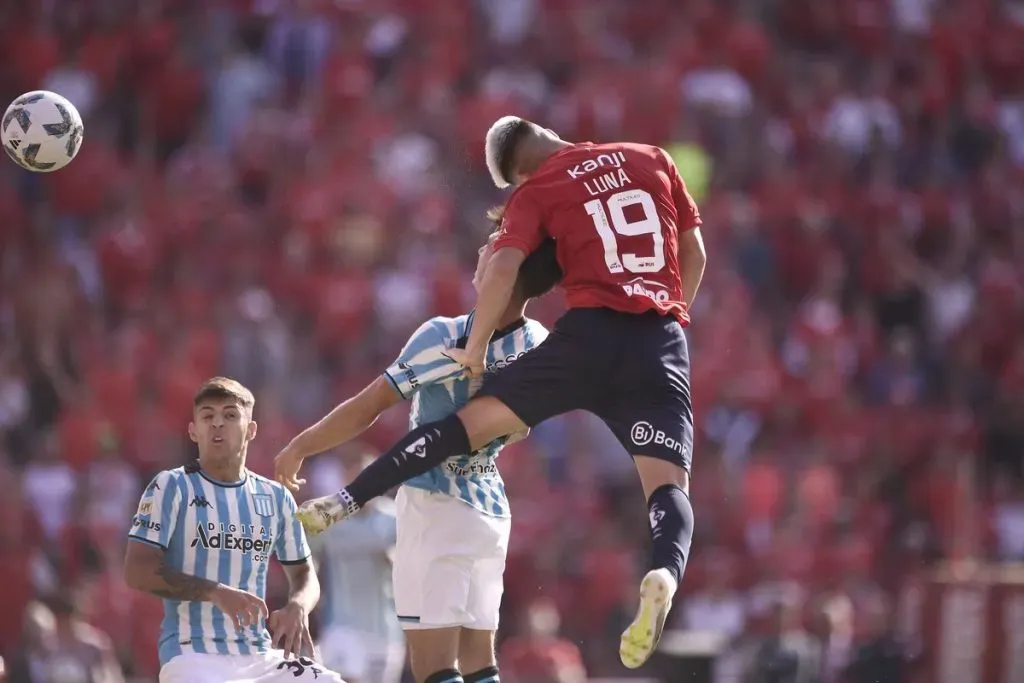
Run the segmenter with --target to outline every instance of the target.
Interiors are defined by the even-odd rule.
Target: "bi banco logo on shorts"
[[[652,443],[666,447],[682,456],[686,455],[683,444],[679,441],[670,437],[663,430],[655,429],[648,421],[638,421],[632,426],[630,434],[631,439],[636,446],[645,446]]]

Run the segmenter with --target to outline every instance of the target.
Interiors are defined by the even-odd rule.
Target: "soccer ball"
[[[0,124],[0,141],[7,155],[17,164],[28,171],[45,173],[61,169],[72,161],[80,149],[84,128],[79,112],[67,99],[55,93],[47,91],[33,91],[18,97],[7,109]]]

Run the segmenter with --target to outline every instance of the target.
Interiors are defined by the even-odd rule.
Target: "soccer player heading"
[[[496,460],[503,446],[526,433],[493,440],[474,452],[463,451],[408,481],[399,489],[395,503],[397,533],[393,559],[394,606],[409,646],[412,669],[418,683],[498,683],[500,677],[494,652],[503,590],[503,574],[511,528],[511,510]],[[449,349],[464,343],[473,324],[473,313],[452,318],[439,316],[427,321],[414,332],[391,365],[368,386],[293,439],[275,459],[276,477],[295,491],[304,483],[298,476],[303,459],[352,440],[390,407],[404,400],[411,401],[410,428],[443,419],[465,405],[480,383],[463,375],[462,366],[445,355]],[[487,367],[502,368],[518,362],[547,337],[547,329],[524,315],[528,301],[551,290],[562,277],[553,242],[549,239],[519,265],[511,297],[487,346]],[[335,557],[357,560],[360,543],[351,539],[360,531],[356,528],[336,537]],[[473,282],[479,288],[493,255],[497,229],[481,247]],[[365,524],[367,505],[341,529]],[[501,224],[502,208],[487,214],[496,227]],[[346,537],[355,547],[342,546]],[[373,650],[365,641],[360,650]],[[326,655],[331,645],[325,641],[323,649]]]
[[[536,124],[507,116],[491,126],[485,145],[488,167],[497,186],[516,185],[508,202],[491,259],[480,283],[473,326],[463,347],[449,349],[445,355],[461,364],[471,378],[486,377],[478,394],[454,415],[415,428],[337,494],[305,503],[298,516],[308,530],[317,531],[356,512],[362,505],[400,483],[429,470],[452,455],[474,451],[500,437],[522,431],[556,415],[581,408],[602,418],[633,458],[648,502],[652,544],[651,569],[641,582],[639,611],[621,639],[620,659],[633,669],[647,660],[656,646],[685,566],[693,531],[693,513],[688,494],[693,435],[688,349],[683,331],[706,264],[698,211],[670,157],[658,147],[629,143],[569,143]],[[554,240],[569,309],[543,344],[507,368],[491,373],[486,363],[486,348],[510,299],[520,264],[548,238]]]
[[[552,131],[511,115],[498,120],[489,131],[485,147],[488,169],[497,187],[517,186],[507,204],[505,238],[499,246],[515,246],[529,253],[542,238],[557,239],[559,260],[565,268],[567,255],[573,254],[573,266],[561,284],[567,295],[569,308],[612,305],[638,313],[653,307],[688,322],[686,309],[695,296],[703,275],[704,253],[699,231],[690,231],[701,223],[698,211],[670,157],[660,148],[628,143],[601,145],[567,143]],[[556,219],[548,228],[538,223],[542,213],[547,220]],[[574,221],[572,229],[559,229],[565,220]],[[589,219],[580,217],[581,205]]]
[[[161,662],[160,680],[169,683],[219,683],[248,680],[272,681],[302,679],[341,682],[341,678],[301,654],[313,654],[307,618],[319,599],[320,591],[305,534],[295,517],[295,500],[285,487],[246,470],[245,463],[248,444],[257,434],[252,393],[236,381],[215,377],[202,384],[194,398],[193,419],[188,426],[189,438],[198,445],[199,460],[185,466],[159,473],[146,487],[131,525],[123,575],[129,587],[164,598],[164,616],[158,648]],[[284,567],[290,586],[289,600],[284,607],[269,614],[264,599],[270,556],[274,554]]]

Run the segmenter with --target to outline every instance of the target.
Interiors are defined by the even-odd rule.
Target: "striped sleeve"
[[[447,348],[446,340],[451,337],[449,327],[441,318],[434,318],[420,326],[412,335],[393,364],[385,370],[384,375],[403,399],[408,399],[425,386],[458,377],[464,371],[462,366],[442,354]]]
[[[311,555],[311,550],[304,530],[296,515],[297,506],[293,494],[282,487],[274,487],[278,494],[279,509],[281,513],[281,526],[274,550],[274,554],[282,564],[299,564],[305,562]]]
[[[176,477],[172,471],[164,471],[157,475],[148,485],[142,495],[137,511],[133,518],[129,538],[141,542],[167,549],[175,530],[182,498]]]

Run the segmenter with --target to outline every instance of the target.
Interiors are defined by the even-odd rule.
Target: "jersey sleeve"
[[[547,236],[543,223],[540,207],[532,196],[523,189],[519,189],[509,200],[503,217],[499,236],[495,242],[493,249],[497,250],[507,247],[517,248],[527,254],[533,253]]]
[[[164,471],[159,474],[148,484],[141,497],[137,511],[133,517],[129,537],[132,540],[167,549],[175,531],[182,498],[177,479],[171,471]]]
[[[274,553],[278,560],[283,564],[300,564],[306,561],[311,555],[311,550],[304,530],[296,515],[297,505],[291,492],[281,487],[279,491],[279,508],[281,512],[281,519],[280,532],[275,542]]]
[[[671,186],[672,198],[677,210],[679,223],[677,227],[680,233],[702,225],[702,221],[697,205],[688,191],[675,163],[665,150],[660,150],[663,160],[666,164]]]
[[[457,377],[464,371],[463,366],[444,355],[446,349],[447,330],[444,323],[435,318],[421,325],[412,335],[394,362],[384,371],[384,375],[403,399],[408,399],[425,386]]]

